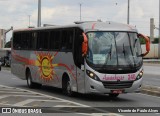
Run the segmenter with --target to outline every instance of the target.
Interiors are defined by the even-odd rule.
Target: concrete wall
[[[158,44],[150,44],[150,52],[143,58],[160,58],[160,45]],[[142,51],[142,53],[145,53],[146,49],[145,43],[144,45],[141,45]]]

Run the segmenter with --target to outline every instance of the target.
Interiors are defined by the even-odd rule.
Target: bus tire
[[[110,93],[109,96],[110,98],[114,98],[118,97],[119,94],[117,92],[116,94]]]
[[[34,83],[32,80],[31,72],[29,71],[28,70],[26,75],[27,77],[26,76],[27,82],[27,86],[30,88],[41,88],[42,84]]]
[[[71,86],[69,77],[68,76],[64,76],[66,77],[63,77],[62,84],[63,93],[68,96],[70,96],[70,97],[74,95],[73,91],[71,90]]]

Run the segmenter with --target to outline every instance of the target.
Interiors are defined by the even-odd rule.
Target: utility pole
[[[154,22],[154,18],[150,18],[150,42],[154,41],[154,31],[155,27]]]
[[[82,4],[80,2],[80,22],[81,20],[81,8]]]
[[[160,0],[159,1],[159,44],[160,42]]]
[[[41,0],[38,0],[38,22],[37,27],[41,27]]]
[[[30,16],[32,15],[28,15],[29,21],[29,26],[27,27],[30,27]]]
[[[130,0],[128,0],[128,8],[127,12],[128,10],[127,17],[127,24],[129,24],[130,12]]]
[[[160,57],[160,0],[159,1],[159,35],[158,39],[159,37],[159,42],[158,47],[159,45],[158,50],[158,57]]]

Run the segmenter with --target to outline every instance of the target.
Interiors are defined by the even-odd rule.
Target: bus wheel
[[[71,89],[71,85],[69,80],[68,79],[67,86],[67,91],[66,91],[68,96],[73,96],[73,93]]]
[[[119,94],[118,93],[116,94],[110,93],[109,96],[110,98],[114,98],[118,97]]]
[[[27,84],[29,88],[34,88],[34,82],[33,84],[32,79],[30,71],[28,71],[26,77],[27,75],[26,80],[27,78]]]
[[[26,76],[27,80],[27,84],[29,88],[39,88],[43,85],[36,83],[32,82],[32,77],[30,71],[27,72],[27,78]]]
[[[71,89],[71,86],[69,78],[65,79],[64,79],[62,83],[63,83],[63,87],[62,87],[64,95],[65,93],[66,95],[71,97],[72,95],[73,97],[73,93]]]

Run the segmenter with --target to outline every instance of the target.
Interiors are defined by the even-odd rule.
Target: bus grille
[[[132,86],[133,82],[134,81],[119,81],[121,82],[113,81],[109,81],[105,82],[102,82],[105,88],[112,89],[116,89],[129,88]]]

